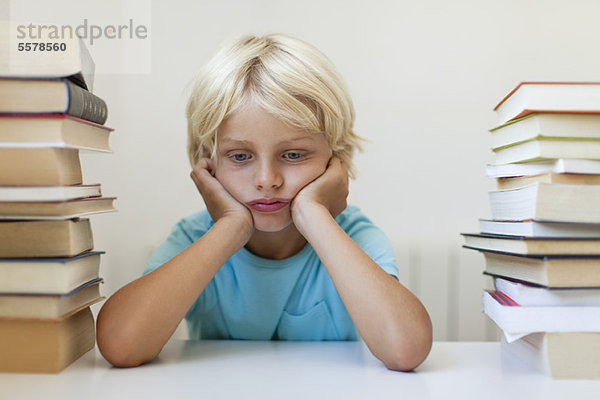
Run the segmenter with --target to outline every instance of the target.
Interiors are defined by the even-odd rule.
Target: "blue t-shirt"
[[[278,260],[261,258],[243,248],[233,255],[220,269],[186,314],[190,339],[308,340],[358,340],[358,333],[328,273],[311,246],[308,242],[303,249],[289,258]],[[357,207],[349,206],[335,219],[342,229],[386,272],[398,278],[398,269],[391,244],[385,234],[370,221]],[[165,263],[205,234],[214,224],[208,212],[204,210],[186,217],[177,223],[168,237],[153,253],[143,273],[147,274]]]

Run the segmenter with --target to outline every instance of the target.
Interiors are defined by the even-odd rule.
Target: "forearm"
[[[424,360],[431,347],[432,336],[430,319],[423,305],[412,293],[377,265],[339,226],[324,207],[315,206],[298,217],[301,232],[310,243],[323,263],[361,336],[373,354],[385,363],[388,368],[400,370],[412,370]]]
[[[227,259],[245,244],[247,234],[235,223],[222,218],[205,235],[169,261],[154,271],[128,284],[113,295],[103,306],[98,316],[97,327],[97,337],[99,349],[107,360],[117,366],[136,366],[156,357],[194,302]]]

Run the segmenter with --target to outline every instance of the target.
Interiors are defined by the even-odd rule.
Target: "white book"
[[[600,161],[596,160],[578,159],[570,159],[560,158],[555,160],[548,160],[532,162],[491,165],[486,165],[486,176],[492,178],[499,178],[523,176],[532,176],[547,173],[589,174],[600,174]]]
[[[523,237],[556,238],[564,237],[577,238],[600,238],[600,224],[551,222],[529,220],[525,221],[508,221],[484,219],[479,219],[480,233]]]
[[[600,332],[600,306],[563,306],[547,307],[533,306],[503,305],[488,291],[483,291],[483,311],[487,315],[507,334],[507,338],[517,338],[525,334],[536,332]]]
[[[52,186],[0,186],[0,202],[25,202],[48,201],[63,201],[91,197],[97,197],[101,196],[101,184],[92,184],[90,185]]]
[[[497,290],[505,294],[521,306],[591,306],[600,307],[600,288],[559,289],[542,287],[530,285],[496,277],[494,283]]]
[[[499,149],[494,151],[495,157],[495,164],[502,164],[528,162],[541,160],[565,158],[600,160],[600,140],[559,140],[542,138],[531,140]]]
[[[32,25],[31,21],[0,21],[0,47],[4,51],[0,59],[0,76],[5,77],[28,78],[59,78],[68,76],[93,93],[93,86],[95,70],[95,64],[83,40],[76,35],[53,35],[51,30],[44,24],[33,24],[35,37],[27,37],[27,40],[19,39],[19,26],[27,26]],[[35,51],[23,51],[17,44],[24,41]],[[52,51],[40,50],[40,44],[52,46]],[[76,27],[70,27],[70,31],[74,31]]]
[[[520,221],[527,220],[539,220],[563,222],[592,223],[600,223],[600,185],[574,185],[539,183],[534,183],[520,188],[495,191],[489,192],[492,215],[493,219],[498,220]]]
[[[541,113],[531,115],[499,126],[490,130],[492,141],[492,149],[495,150],[512,145],[534,139],[546,138],[555,139],[600,139],[600,114],[547,114]]]
[[[563,113],[600,113],[600,82],[522,82],[505,97],[494,109],[498,117],[499,124],[503,124],[509,121],[534,113],[546,112]]]

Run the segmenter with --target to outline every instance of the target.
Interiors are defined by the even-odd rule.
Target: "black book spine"
[[[103,125],[107,118],[107,105],[102,99],[68,80],[65,80],[68,90],[68,107],[66,113],[70,115]]]

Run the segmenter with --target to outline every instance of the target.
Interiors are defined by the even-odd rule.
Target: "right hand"
[[[214,176],[214,161],[208,158],[201,158],[197,163],[190,174],[204,201],[208,211],[215,223],[222,218],[230,218],[242,224],[242,228],[248,232],[248,240],[254,229],[252,216],[250,210],[231,196],[231,195]]]

